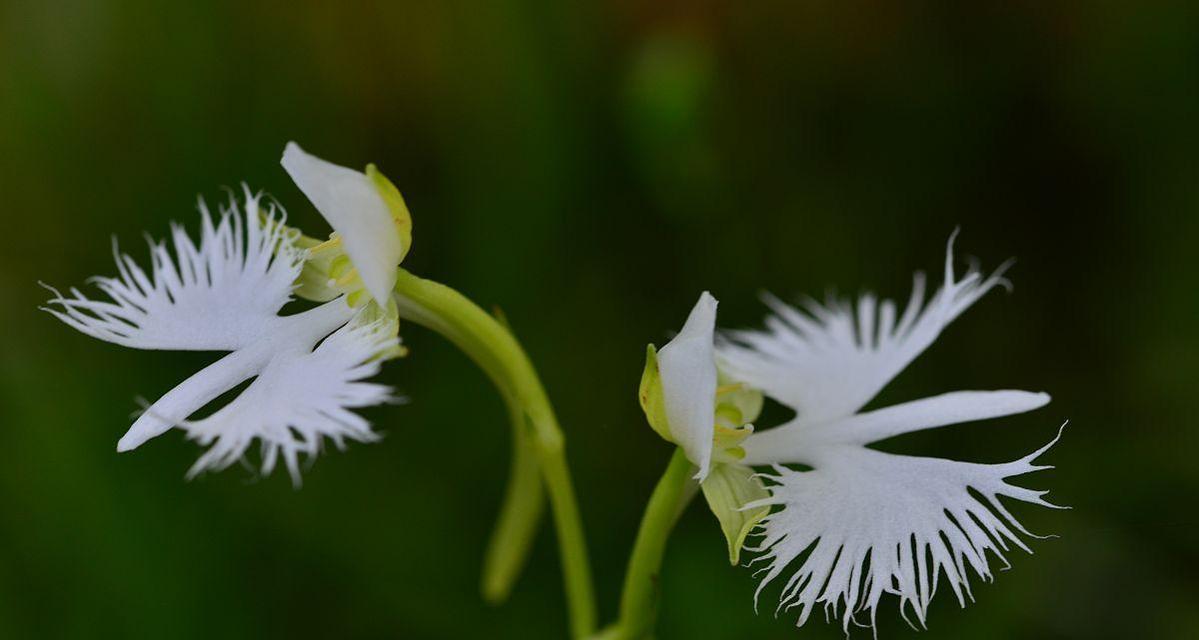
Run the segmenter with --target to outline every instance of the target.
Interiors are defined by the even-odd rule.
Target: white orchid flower
[[[866,609],[872,626],[883,593],[898,594],[902,616],[908,606],[924,626],[928,604],[943,577],[963,607],[971,594],[967,570],[990,581],[989,552],[1003,561],[1010,544],[1029,550],[1018,534],[1032,536],[999,501],[1000,496],[1049,507],[1043,493],[1008,484],[1006,478],[1048,468],[1033,462],[1058,439],[1018,460],[1002,464],[982,464],[884,453],[865,446],[899,434],[1031,411],[1050,402],[1048,394],[1023,391],[958,391],[866,412],[859,411],[902,369],[929,346],[949,323],[992,288],[1003,283],[1001,268],[986,279],[973,268],[959,280],[953,273],[951,236],[946,256],[944,285],[924,304],[924,278],[917,273],[911,298],[901,315],[893,302],[863,295],[855,309],[846,301],[824,306],[809,301],[804,312],[769,297],[773,315],[766,320],[766,331],[731,331],[717,348],[721,365],[729,374],[795,410],[795,418],[783,426],[753,434],[743,441],[744,465],[773,465],[768,497],[746,503],[744,509],[775,508],[759,525],[764,538],[754,550],[767,565],[756,595],[795,562],[800,563],[784,584],[778,609],[800,606],[798,625],[803,625],[817,603],[847,628],[854,615]],[[784,464],[806,465],[810,470],[794,471]]]
[[[310,251],[296,243],[298,233],[284,226],[284,214],[273,206],[261,207],[259,197],[246,190],[241,206],[232,198],[215,219],[200,201],[201,235],[197,246],[179,224],[172,227],[173,256],[166,243],[150,241],[151,265],[150,274],[113,247],[119,276],[92,279],[106,299],[90,299],[74,287],[66,297],[55,290],[46,310],[73,328],[98,339],[138,349],[230,352],[149,405],[118,443],[117,451],[128,451],[176,426],[207,449],[190,469],[189,478],[208,469],[220,470],[243,458],[255,438],[261,442],[261,472],[270,473],[281,457],[295,483],[299,483],[299,454],[314,458],[327,437],[340,449],[347,439],[368,442],[378,439],[367,421],[351,410],[396,399],[388,387],[363,381],[379,372],[382,357],[398,351],[397,320],[376,305],[351,305],[340,297],[303,312],[281,316],[280,311],[290,301]],[[392,221],[383,188],[373,198],[365,191],[384,177],[369,178],[315,159],[289,143],[285,161],[296,180],[341,235],[352,265],[375,300],[389,301],[396,267],[407,247],[398,245],[396,227],[380,228],[380,211]],[[249,380],[249,385],[229,402],[203,419],[189,419],[200,409]]]

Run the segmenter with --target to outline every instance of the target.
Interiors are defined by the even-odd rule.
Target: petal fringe
[[[269,204],[264,211],[259,205],[259,196],[245,189],[242,208],[232,196],[215,223],[204,201],[199,202],[202,228],[198,247],[179,224],[172,224],[173,256],[166,242],[149,241],[151,268],[148,274],[129,256],[112,247],[118,271],[117,277],[94,277],[91,281],[107,299],[92,300],[73,287],[66,296],[47,286],[54,295],[43,309],[78,331],[99,339],[132,348],[149,349],[230,351],[244,347],[275,327],[278,311],[288,302],[305,255],[285,240],[284,212]]]
[[[933,342],[948,324],[993,287],[1007,284],[1002,275],[1009,264],[1004,264],[986,279],[972,266],[960,280],[954,276],[952,251],[956,230],[947,245],[943,286],[924,304],[925,281],[922,273],[915,274],[912,294],[902,314],[897,319],[897,306],[890,300],[879,301],[870,293],[860,297],[855,308],[848,300],[833,300],[824,305],[808,299],[800,310],[768,295],[764,300],[774,313],[765,320],[766,329],[731,331],[721,336],[719,350],[722,366],[728,374],[757,388],[796,411],[798,420],[805,424],[845,417],[855,413]]]
[[[1060,433],[1049,444],[1018,460],[1002,464],[982,464],[888,454],[852,445],[833,445],[820,450],[814,470],[798,472],[777,465],[769,476],[771,497],[746,506],[781,506],[761,523],[762,539],[753,550],[762,554],[754,560],[767,563],[754,599],[795,561],[800,565],[784,583],[777,611],[800,607],[798,625],[803,625],[816,605],[823,605],[827,617],[840,618],[846,632],[855,615],[865,610],[873,627],[879,601],[885,592],[898,595],[901,615],[911,610],[918,624],[924,627],[928,605],[943,578],[962,607],[972,597],[967,570],[990,582],[992,576],[988,555],[993,554],[1006,565],[1005,553],[1013,546],[1031,552],[1019,535],[1032,536],[999,501],[1000,496],[1058,509],[1042,497],[1047,493],[1005,483],[1006,478],[1048,468],[1032,462],[1060,439]]]

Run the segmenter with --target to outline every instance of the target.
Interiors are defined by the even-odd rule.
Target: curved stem
[[[620,638],[624,640],[641,640],[651,635],[656,619],[660,589],[659,576],[662,560],[669,535],[684,507],[695,494],[696,483],[692,479],[694,468],[681,448],[676,448],[667,468],[655,488],[647,505],[634,545],[626,575],[621,601],[620,618],[613,631],[607,632],[604,637]]]
[[[441,334],[461,349],[479,365],[499,389],[516,420],[525,428],[550,499],[558,540],[572,634],[573,638],[585,638],[595,631],[596,619],[595,601],[585,540],[575,496],[565,458],[565,441],[545,391],[527,355],[507,328],[464,296],[449,287],[415,276],[401,268],[398,273],[394,297],[401,317],[423,325]],[[540,509],[505,510],[494,544],[509,530],[530,534]],[[488,567],[500,567],[515,572],[523,562],[528,540],[506,551],[495,547],[489,552]],[[496,592],[506,592],[514,575],[503,574],[495,576]],[[506,505],[529,504],[530,498],[511,498],[511,491],[520,489],[511,486]],[[517,518],[518,524],[505,524],[507,517]],[[522,446],[518,437],[513,446]],[[485,574],[485,585],[491,579]]]
[[[545,498],[537,455],[527,428],[523,410],[511,397],[506,397],[512,428],[512,450],[508,482],[500,511],[485,554],[481,579],[481,592],[487,603],[498,604],[506,600],[527,558],[544,510]]]

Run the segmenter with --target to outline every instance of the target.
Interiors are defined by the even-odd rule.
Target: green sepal
[[[655,345],[647,344],[646,361],[639,388],[639,401],[649,424],[661,437],[669,442],[674,442],[670,432],[665,410],[665,406]]]
[[[727,542],[730,564],[738,565],[740,552],[749,533],[770,511],[769,505],[742,512],[741,507],[751,502],[769,497],[769,493],[750,467],[734,464],[715,464],[701,486],[702,490],[709,507],[718,520]]]
[[[412,243],[412,219],[408,208],[400,192],[388,178],[380,172],[374,164],[367,164],[365,171],[366,176],[371,180],[390,211],[392,217],[401,241],[400,262],[407,255]]]

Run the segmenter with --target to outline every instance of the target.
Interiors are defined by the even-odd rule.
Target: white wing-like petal
[[[215,223],[203,201],[199,206],[202,219],[201,239],[198,248],[180,225],[172,225],[173,257],[165,242],[150,242],[151,270],[148,275],[128,256],[114,249],[119,277],[97,277],[92,280],[107,299],[91,300],[74,287],[66,297],[51,289],[55,295],[44,309],[70,326],[92,337],[129,347],[147,349],[232,351],[248,345],[276,325],[278,312],[288,300],[302,265],[304,255],[283,239],[286,227],[280,223],[283,215],[272,207],[261,212],[257,196],[246,190],[243,209],[232,198]]]
[[[796,420],[776,428],[752,434],[742,444],[747,456],[741,462],[750,465],[789,463],[811,464],[809,456],[823,446],[839,444],[866,445],[906,433],[974,421],[991,419],[1031,411],[1046,405],[1050,400],[1049,394],[1012,390],[996,391],[963,391],[947,393],[813,425]]]
[[[295,484],[300,482],[299,453],[312,458],[321,450],[324,438],[330,438],[340,450],[347,439],[368,442],[378,439],[368,422],[350,410],[394,400],[390,387],[363,381],[379,372],[381,361],[374,356],[399,344],[385,321],[363,324],[353,321],[326,338],[313,350],[311,342],[301,343],[292,348],[277,351],[247,389],[231,402],[207,418],[183,424],[190,437],[209,448],[189,470],[189,478],[207,469],[219,470],[242,458],[254,439],[260,440],[262,451],[262,473],[268,474],[281,456]],[[328,304],[344,305],[340,300]]]
[[[346,252],[372,297],[382,305],[390,298],[403,250],[400,237],[387,204],[370,178],[361,172],[331,163],[305,152],[293,141],[286,145],[281,164],[300,189],[341,237]]]
[[[717,300],[705,291],[695,305],[681,331],[658,352],[658,360],[665,412],[670,432],[675,442],[683,448],[689,460],[699,468],[696,478],[702,481],[709,471],[715,426],[714,411],[718,376],[715,359],[714,334]]]
[[[219,396],[258,374],[279,353],[296,349],[309,349],[319,340],[350,320],[356,313],[341,301],[333,301],[301,314],[278,319],[273,331],[264,334],[252,344],[226,356],[192,376],[163,396],[144,411],[118,443],[117,452],[128,451],[186,421],[188,417],[214,400]]]
[[[878,301],[872,294],[860,297],[855,310],[847,300],[825,306],[809,300],[805,312],[768,296],[765,301],[775,313],[766,319],[766,330],[728,331],[718,349],[727,374],[755,387],[797,411],[797,416],[805,425],[854,414],[936,339],[942,329],[993,287],[1006,282],[1002,277],[1006,264],[986,279],[973,267],[959,281],[954,277],[951,235],[946,254],[943,286],[924,304],[924,274],[916,273],[911,297],[901,316],[897,316],[897,306],[890,300]]]
[[[866,609],[873,625],[879,600],[885,592],[899,595],[900,612],[906,618],[909,607],[923,627],[928,605],[941,579],[946,580],[962,607],[971,594],[966,567],[988,582],[992,577],[987,554],[994,553],[1003,563],[1010,544],[1031,552],[1017,534],[1033,537],[999,501],[1000,496],[1054,508],[1042,497],[1046,494],[1005,483],[1006,478],[1052,467],[1033,464],[1058,438],[1020,460],[1002,464],[982,464],[888,454],[852,445],[822,447],[813,470],[799,472],[776,466],[770,498],[747,505],[747,509],[770,504],[781,507],[763,521],[758,561],[768,562],[758,593],[795,562],[801,563],[782,588],[779,610],[800,606],[798,625],[803,625],[817,603],[832,617],[841,617],[846,630],[854,615]]]
[[[269,360],[271,353],[263,349],[246,349],[231,353],[193,375],[160,398],[139,415],[133,424],[117,443],[117,452],[125,452],[133,450],[147,441],[164,433],[223,394],[256,375]]]
[[[345,440],[373,441],[376,437],[366,421],[350,410],[392,400],[390,388],[362,381],[378,372],[381,362],[374,357],[398,344],[398,338],[386,318],[368,324],[359,319],[363,316],[338,299],[306,312],[281,318],[276,330],[247,347],[226,356],[191,377],[147,408],[117,445],[120,452],[130,450],[173,427],[179,427],[203,445],[211,445],[190,470],[189,477],[207,469],[222,469],[241,458],[256,437],[262,444],[262,473],[270,473],[281,455],[295,483],[299,484],[299,454],[317,455],[326,436],[342,449]],[[238,396],[203,420],[189,420],[190,416],[247,380],[253,380]]]

